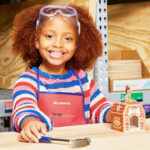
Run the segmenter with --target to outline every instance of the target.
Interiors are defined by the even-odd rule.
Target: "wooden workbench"
[[[50,132],[47,133],[47,136],[49,136],[57,138],[68,138],[72,139],[79,138],[90,137],[91,139],[91,143],[89,146],[82,148],[75,148],[73,149],[81,150],[150,150],[150,119],[146,119],[146,130],[144,131],[134,131],[126,133],[121,132],[113,130],[110,129],[110,124],[95,124],[87,125],[75,126],[65,127],[55,128]],[[65,150],[72,149],[72,148],[67,145],[54,144],[44,143],[29,143],[19,142],[17,138],[18,133],[12,132],[2,132],[4,133],[0,133],[0,150]]]

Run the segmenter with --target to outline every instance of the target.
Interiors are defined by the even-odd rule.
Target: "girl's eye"
[[[51,35],[46,35],[46,37],[51,39],[53,36]]]
[[[65,40],[70,41],[72,41],[72,38],[68,37],[66,37]]]

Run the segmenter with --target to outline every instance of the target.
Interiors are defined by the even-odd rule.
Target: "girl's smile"
[[[64,52],[60,52],[56,50],[57,51],[53,50],[48,50],[48,54],[53,58],[55,59],[63,57],[64,54],[65,56],[65,53]]]

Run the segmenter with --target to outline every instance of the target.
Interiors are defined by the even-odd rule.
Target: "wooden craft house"
[[[137,130],[138,131],[143,131],[145,128],[145,112],[143,107],[141,103],[129,103],[121,102],[118,102],[114,103],[111,109],[111,128],[117,130],[124,132],[133,131]]]

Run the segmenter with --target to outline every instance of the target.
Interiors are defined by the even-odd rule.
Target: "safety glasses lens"
[[[59,10],[60,11],[64,14],[73,14],[75,12],[73,10],[69,8],[64,8],[66,9],[62,8],[45,8],[44,11],[44,13],[49,14],[53,14]]]

